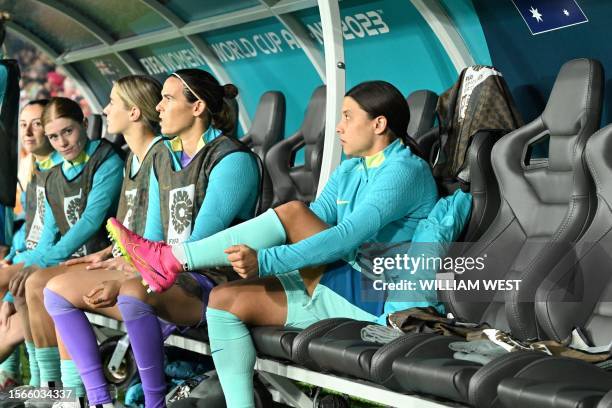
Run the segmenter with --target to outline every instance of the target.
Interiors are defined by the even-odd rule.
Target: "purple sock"
[[[145,407],[151,408],[165,407],[166,382],[164,372],[164,361],[162,332],[159,321],[153,308],[140,300],[130,296],[120,295],[117,303],[124,320],[138,367],[145,397]]]
[[[63,297],[49,289],[44,288],[44,301],[46,309],[55,322],[55,326],[78,369],[85,387],[90,405],[111,403],[112,399],[108,391],[107,384],[103,371],[96,338],[92,328],[83,311],[76,308]]]

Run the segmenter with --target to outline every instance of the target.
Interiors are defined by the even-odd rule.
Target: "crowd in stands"
[[[64,73],[61,67],[56,66],[47,56],[29,44],[9,35],[6,42],[6,56],[17,60],[21,69],[20,90],[20,110],[29,101],[59,96],[67,97],[78,102],[86,117],[92,113],[87,101],[79,92],[73,80]],[[18,215],[22,213],[20,200],[16,200],[17,206],[14,213]],[[25,171],[20,167],[20,180],[26,178]],[[20,157],[25,157],[26,153],[21,148]],[[32,160],[24,160],[29,163]]]
[[[91,111],[86,99],[80,94],[74,82],[63,72],[62,68],[57,66],[45,55],[30,45],[18,39],[12,38],[7,43],[7,56],[17,60],[21,69],[20,94],[20,106],[22,106],[28,101],[59,96],[63,96],[77,101],[86,115],[90,115]]]

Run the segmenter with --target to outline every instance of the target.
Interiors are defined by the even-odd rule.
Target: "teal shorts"
[[[276,276],[283,286],[287,299],[287,317],[285,325],[287,327],[299,328],[303,329],[323,319],[344,317],[359,320],[376,322],[377,317],[357,307],[332,290],[321,284],[317,284],[312,297],[309,296],[299,271],[292,271],[294,272],[276,275]]]

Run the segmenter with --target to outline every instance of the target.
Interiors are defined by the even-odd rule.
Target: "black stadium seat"
[[[284,136],[286,110],[285,97],[281,92],[275,91],[270,91],[263,94],[260,99],[251,127],[246,135],[241,140],[246,144],[259,156],[263,163],[265,163],[266,157],[272,146],[279,142]],[[269,208],[273,198],[273,193],[272,182],[268,173],[264,165],[264,177],[261,200],[259,208],[260,212],[264,211]]]
[[[470,299],[458,291],[449,291],[448,311],[468,321],[487,321],[497,329],[510,329],[518,339],[529,339],[537,336],[533,304],[536,289],[560,256],[551,244],[575,242],[587,227],[595,204],[594,193],[587,168],[582,156],[587,140],[598,128],[601,116],[603,92],[603,67],[595,60],[580,59],[567,62],[560,70],[543,114],[530,123],[503,137],[493,148],[493,167],[502,195],[501,207],[497,216],[483,236],[465,256],[478,256],[485,252],[489,256],[483,271],[455,275],[455,279],[503,279],[523,278],[520,291],[512,291],[503,299],[497,298],[497,291],[479,292],[479,302],[473,302],[474,293],[470,293]],[[549,139],[548,160],[532,163],[527,162],[528,147],[547,135]]]
[[[102,138],[103,126],[103,122],[102,115],[96,114],[92,114],[87,117],[88,124],[87,122],[87,135],[90,140],[97,140]]]
[[[527,340],[538,338],[534,309],[535,292],[552,268],[581,236],[590,223],[596,203],[594,190],[583,154],[588,139],[598,127],[601,115],[603,92],[603,69],[599,61],[579,59],[564,64],[556,80],[543,114],[530,123],[505,136],[494,146],[492,154],[495,174],[500,186],[502,201],[500,211],[481,239],[472,245],[463,256],[476,257],[488,254],[483,270],[474,269],[454,276],[455,281],[521,279],[520,287],[506,291],[486,290],[448,291],[444,297],[447,311],[468,322],[487,322],[494,328],[510,332],[516,339]],[[525,365],[517,363],[518,355],[507,355],[484,366],[481,370],[489,371],[486,376],[475,374],[481,366],[477,364],[453,359],[451,349],[435,359],[400,358],[393,363],[393,373],[404,391],[432,394],[463,402],[477,400],[480,395],[490,396],[496,388],[496,381]],[[530,161],[530,145],[547,137],[549,141],[547,160]],[[482,383],[476,384],[476,379],[483,379]]]
[[[314,200],[318,183],[322,158],[325,127],[326,89],[324,85],[316,88],[311,97],[302,124],[296,133],[276,144],[268,153],[265,164],[272,180],[274,195],[273,206],[295,200],[310,202]],[[304,165],[295,166],[295,160],[296,152],[304,146]]]
[[[610,391],[601,399],[596,408],[608,408],[612,407],[612,391]]]
[[[500,197],[499,188],[493,170],[491,159],[491,152],[494,145],[504,134],[508,133],[508,129],[480,129],[475,132],[472,138],[466,154],[471,178],[469,183],[463,185],[455,180],[437,180],[439,189],[441,195],[449,195],[459,188],[469,191],[472,195],[472,209],[470,219],[459,240],[463,242],[473,242],[478,240],[496,216],[500,205]],[[435,153],[438,149],[439,128],[435,128],[419,136],[416,141],[430,159],[430,164],[435,163]]]
[[[433,115],[438,118],[437,126],[428,131],[420,132],[414,138],[428,158],[433,169],[441,196],[450,195],[458,189],[471,193],[473,198],[471,216],[469,223],[458,240],[464,242],[473,242],[478,240],[496,216],[500,203],[499,190],[491,163],[491,152],[494,144],[505,134],[524,124],[522,120],[503,77],[499,71],[495,80],[488,83],[488,89],[470,93],[467,104],[463,109],[457,101],[466,84],[466,70],[462,71],[456,84],[443,93],[442,97],[438,98],[433,114],[423,111],[423,116],[433,123]],[[465,156],[467,174],[460,172],[450,176],[440,174],[440,167],[441,150],[453,154],[452,161],[461,160],[461,155],[454,148],[460,149],[462,143],[461,136],[469,134]],[[423,95],[414,96],[415,102],[426,103],[430,108],[433,103],[434,95]],[[460,120],[460,109],[475,114],[475,120]],[[473,69],[487,69],[498,72],[492,67],[481,67],[477,66]],[[431,91],[416,91],[420,93]]]
[[[436,115],[436,108],[438,100],[438,96],[435,92],[428,90],[418,90],[411,93],[406,99],[410,110],[410,120],[408,125],[407,134],[416,140],[425,133],[431,130],[434,126]]]
[[[612,259],[612,178],[612,125],[608,125],[589,139],[586,150],[586,161],[596,186],[598,203],[591,225],[572,251],[562,258],[536,292],[535,311],[539,325],[547,338],[562,342],[572,335],[572,331],[578,327],[591,347],[608,347],[612,341],[612,314],[609,309],[612,298],[612,276],[608,267]],[[506,406],[552,407],[561,405],[571,407],[595,407],[598,401],[612,386],[612,374],[594,365],[573,359],[552,357],[530,364],[513,377],[502,381],[499,387],[499,397]]]

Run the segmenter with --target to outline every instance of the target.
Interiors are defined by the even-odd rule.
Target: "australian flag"
[[[588,19],[578,4],[576,0],[512,0],[533,35],[563,28],[570,26],[588,22]]]

